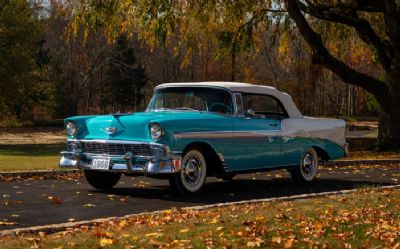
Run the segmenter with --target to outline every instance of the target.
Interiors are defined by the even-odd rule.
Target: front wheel
[[[188,196],[199,193],[202,189],[205,183],[206,178],[207,168],[206,161],[201,150],[196,148],[195,148],[186,152],[183,157],[180,172],[176,173],[169,178],[169,182],[170,186],[180,194]]]
[[[312,182],[316,177],[316,176],[318,169],[318,157],[316,151],[312,148],[310,148],[305,151],[300,161],[300,164],[295,168],[291,170],[290,169],[291,176],[294,181],[295,182],[299,184],[303,184]]]
[[[89,170],[84,170],[84,174],[87,181],[90,185],[97,189],[103,190],[107,190],[112,188],[115,184],[117,184],[121,177],[121,174],[112,172]]]

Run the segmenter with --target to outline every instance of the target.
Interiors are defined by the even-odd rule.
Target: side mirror
[[[247,117],[254,117],[255,115],[255,111],[252,109],[248,109],[247,112]]]

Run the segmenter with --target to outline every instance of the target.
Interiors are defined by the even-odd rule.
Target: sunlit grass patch
[[[24,144],[12,145],[0,145],[0,171],[21,171],[26,170],[49,169],[58,169],[59,155],[59,151],[65,150],[65,144],[30,144],[22,145]]]

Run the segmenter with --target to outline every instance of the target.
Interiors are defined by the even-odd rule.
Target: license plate
[[[110,162],[110,158],[93,158],[92,160],[91,169],[102,170],[109,170]]]

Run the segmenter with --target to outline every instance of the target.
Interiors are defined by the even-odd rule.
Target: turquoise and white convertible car
[[[121,174],[130,176],[139,175],[168,179],[171,186],[180,193],[188,195],[201,191],[208,176],[213,176],[229,181],[237,174],[277,169],[287,169],[296,183],[306,183],[314,180],[317,173],[319,160],[331,160],[347,156],[347,145],[345,141],[345,124],[344,120],[313,118],[303,116],[293,102],[290,96],[272,87],[241,83],[219,82],[203,82],[199,83],[170,83],[157,86],[146,111],[137,113],[123,113],[95,116],[79,116],[66,119],[67,149],[61,153],[60,167],[75,167],[83,170],[88,183],[98,189],[110,189],[119,181]]]

